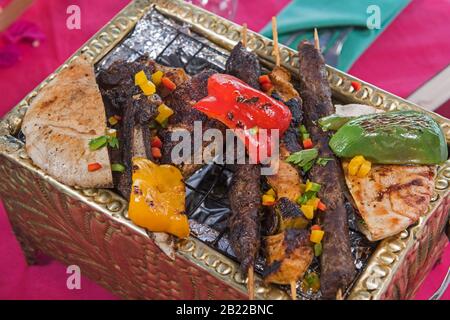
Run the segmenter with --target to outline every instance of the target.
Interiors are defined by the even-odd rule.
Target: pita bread
[[[67,185],[89,188],[96,187],[113,187],[113,182],[107,147],[91,152],[88,145],[91,139],[104,135],[106,130],[106,118],[102,98],[96,82],[93,66],[83,58],[77,58],[65,69],[58,74],[33,100],[23,120],[22,130],[26,137],[26,150],[34,164],[59,181]],[[102,169],[92,172],[87,171],[89,163],[101,163]]]
[[[347,169],[348,163],[343,164],[347,184],[357,207],[364,221],[361,230],[366,235],[369,240],[374,241],[380,240],[403,231],[409,226],[417,221],[420,217],[426,213],[432,196],[434,185],[434,178],[436,174],[436,166],[428,166],[390,165],[373,165],[371,170],[368,175],[362,178],[355,176],[350,176]]]

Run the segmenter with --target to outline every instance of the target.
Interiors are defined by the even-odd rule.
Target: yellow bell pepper
[[[187,238],[190,233],[188,218],[185,214],[185,187],[181,173],[176,167],[169,165],[158,165],[147,159],[143,158],[133,158],[133,164],[132,187],[129,205],[128,214],[131,220],[137,225],[148,229],[153,232],[164,232],[175,235],[180,238]]]
[[[356,156],[352,158],[348,166],[348,173],[353,176],[357,175],[359,169],[364,162],[365,161],[366,161],[364,157],[362,156]]]
[[[135,74],[135,85],[137,86],[145,83],[148,82],[147,76],[146,75],[144,71],[141,71]]]
[[[320,243],[322,240],[325,232],[321,230],[312,230],[311,233],[310,237],[310,241],[314,243]]]
[[[274,204],[276,199],[275,198],[273,195],[265,194],[262,197],[262,204],[265,206],[269,206]]]
[[[112,116],[108,119],[109,124],[112,126],[116,125],[118,123],[118,119],[116,117]]]
[[[158,113],[158,115],[155,119],[158,123],[163,124],[170,116],[174,114],[174,111],[170,108],[164,104],[161,104],[158,108],[159,115]]]
[[[152,82],[157,86],[159,86],[161,84],[161,80],[164,75],[165,74],[161,71],[156,71],[156,72],[152,74],[151,79],[152,77]]]
[[[266,193],[268,195],[273,195],[271,196],[276,197],[276,194],[273,188],[269,189]]]
[[[307,219],[312,220],[314,217],[314,206],[305,204],[306,205],[301,205],[301,209],[303,213]]]
[[[311,205],[316,210],[320,201],[320,199],[316,197],[314,197],[310,199],[306,202],[306,205]]]
[[[147,81],[138,85],[140,86],[140,87],[144,94],[144,95],[148,96],[152,95],[156,93],[156,87],[151,81]]]
[[[357,175],[359,178],[363,178],[363,177],[367,176],[371,169],[371,162],[366,160],[366,161],[363,162],[358,171]]]

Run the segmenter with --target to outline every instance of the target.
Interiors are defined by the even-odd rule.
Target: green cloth
[[[336,67],[342,70],[347,71],[357,59],[406,6],[411,0],[347,0],[343,1],[335,0],[295,0],[281,11],[277,18],[279,37],[280,43],[286,44],[288,41],[290,47],[296,49],[301,40],[307,39],[310,40],[314,37],[312,33],[313,28],[318,28],[319,35],[327,29],[331,29],[331,37],[326,47],[321,46],[325,56],[327,51],[334,43],[341,33],[348,29],[348,27],[353,27],[346,38]],[[381,24],[381,28],[370,30],[367,26],[367,20],[373,13],[367,13],[367,8],[371,5],[376,5],[380,8]],[[262,30],[262,34],[271,38],[272,36],[271,24],[270,23]],[[297,34],[302,31],[306,33]]]

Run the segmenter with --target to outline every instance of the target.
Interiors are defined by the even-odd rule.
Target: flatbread
[[[417,221],[420,217],[426,213],[431,199],[434,186],[434,180],[436,173],[436,166],[428,166],[390,165],[373,165],[371,170],[367,176],[362,178],[355,176],[349,176],[347,169],[348,163],[343,163],[346,181],[354,201],[364,221],[361,231],[364,232],[368,239],[372,241],[380,240],[403,231],[409,226]]]
[[[104,135],[106,130],[106,121],[105,110],[101,95],[95,79],[93,66],[83,58],[77,58],[65,69],[58,74],[33,100],[23,120],[22,130],[26,138],[26,150],[34,164],[59,181],[67,185],[87,188],[100,187],[113,187],[113,182],[107,147],[91,152],[88,145],[91,139]],[[89,173],[87,165],[92,163],[99,163],[103,167],[99,170]]]

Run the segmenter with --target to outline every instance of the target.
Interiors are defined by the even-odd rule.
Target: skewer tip
[[[296,283],[297,282],[293,281],[290,283],[291,295],[291,299],[293,300],[297,300]]]
[[[254,300],[254,270],[253,266],[250,266],[248,270],[248,275],[247,284],[248,290],[249,300]]]
[[[243,28],[242,31],[242,42],[244,47],[247,47],[247,38],[248,28],[247,23],[243,23],[242,28]]]
[[[315,48],[320,51],[320,43],[319,39],[318,32],[317,28],[314,28],[314,40]]]
[[[275,58],[275,60],[276,66],[280,66],[281,62],[280,56],[278,38],[277,23],[277,19],[274,15],[272,18],[272,29],[274,46],[273,49],[273,54]]]
[[[342,290],[343,289],[339,288],[336,295],[336,300],[343,300],[343,295]]]

